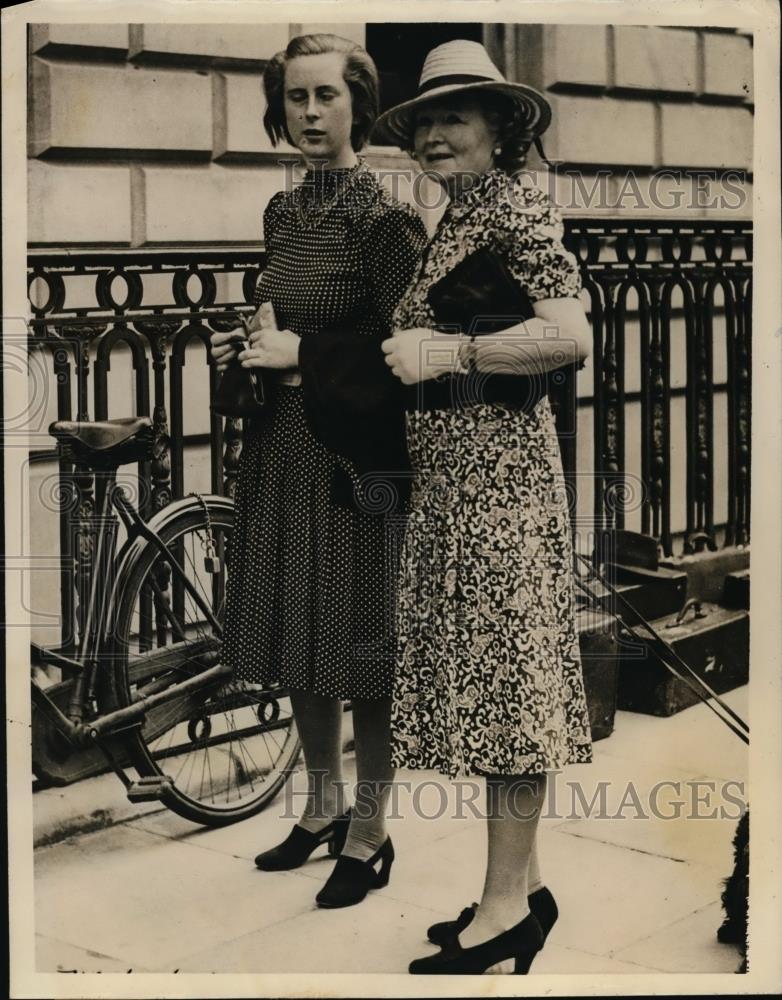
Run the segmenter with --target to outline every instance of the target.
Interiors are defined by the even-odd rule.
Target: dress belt
[[[301,373],[297,368],[292,370],[283,370],[278,373],[278,383],[287,386],[297,386],[301,385],[302,379]]]

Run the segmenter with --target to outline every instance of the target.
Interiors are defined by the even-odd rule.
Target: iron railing
[[[681,394],[686,400],[686,524],[682,551],[748,543],[750,510],[751,224],[747,222],[566,219],[566,245],[577,255],[590,302],[594,338],[592,395],[576,399],[573,378],[552,392],[572,506],[575,510],[577,417],[586,406],[593,409],[594,528],[624,527],[628,506],[626,454],[628,443],[641,450],[641,531],[655,538],[667,556],[675,553],[671,525],[671,400]],[[106,419],[111,355],[121,343],[130,351],[135,381],[135,412],[153,417],[157,441],[153,460],[138,467],[142,506],[147,514],[185,493],[185,449],[195,443],[209,446],[212,491],[232,494],[241,446],[241,423],[211,416],[208,436],[185,436],[183,381],[188,344],[205,347],[200,364],[211,397],[217,376],[207,356],[210,332],[237,326],[237,314],[250,312],[254,288],[264,263],[264,253],[253,249],[202,248],[181,250],[30,250],[28,272],[31,314],[29,347],[49,357],[56,382],[58,419]],[[89,522],[94,509],[94,487],[88,471],[45,449],[33,459],[58,458],[60,481],[61,611],[65,646],[78,630],[78,600],[92,571]],[[713,350],[717,316],[726,338],[728,433],[727,445],[728,515],[725,524],[715,525]],[[641,360],[641,393],[625,392],[625,353],[631,312],[637,321]],[[686,386],[671,387],[671,340],[682,329],[686,340]],[[626,407],[640,401],[640,442],[627,440]],[[638,309],[627,306],[632,292]],[[683,304],[674,309],[675,294]]]
[[[626,430],[625,355],[629,292],[637,294],[641,365],[641,438],[641,531],[656,538],[666,556],[674,554],[671,521],[671,396],[684,394],[686,402],[686,521],[684,553],[717,547],[714,512],[714,399],[713,358],[717,317],[726,337],[728,434],[727,438],[728,514],[721,540],[725,546],[748,543],[750,523],[751,312],[752,227],[750,222],[641,220],[568,220],[566,243],[580,261],[584,286],[590,297],[594,344],[594,508],[596,527],[624,527],[627,493],[625,479]],[[686,344],[686,385],[676,393],[671,387],[671,343],[674,320],[683,321]],[[678,290],[684,305],[674,310],[672,300]],[[720,289],[724,303],[715,302]],[[566,455],[566,467],[574,461]]]

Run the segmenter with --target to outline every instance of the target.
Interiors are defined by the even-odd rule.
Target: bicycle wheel
[[[222,826],[256,814],[268,804],[288,778],[301,750],[286,691],[252,684],[229,677],[197,690],[185,693],[148,710],[142,726],[128,731],[126,739],[129,756],[140,776],[167,775],[173,782],[164,800],[177,814],[203,825]],[[232,506],[206,502],[214,551],[209,548],[205,506],[193,503],[156,530],[181,572],[151,543],[146,544],[131,562],[117,588],[108,698],[113,707],[122,707],[167,689],[220,663],[220,639],[203,606],[221,623],[233,520]],[[201,598],[201,607],[182,579],[186,577]]]

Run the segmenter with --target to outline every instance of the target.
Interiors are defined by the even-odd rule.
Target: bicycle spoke
[[[207,760],[209,772],[210,780],[210,786],[209,784],[211,794],[210,799],[211,802],[214,803],[214,780],[212,772],[211,763],[211,759],[207,752]]]
[[[248,767],[245,755],[244,741],[239,738],[238,744],[246,772],[250,780],[251,791],[254,791],[252,783],[252,769]],[[236,731],[235,721],[233,713],[232,711],[230,714],[230,724],[233,730]],[[247,754],[252,761],[253,765],[257,771],[257,766],[251,756],[248,749]]]
[[[190,764],[190,774],[188,780],[185,785],[185,789],[189,792],[193,778],[194,773],[197,762],[197,754],[191,753],[187,758]]]
[[[268,731],[270,732],[264,734],[264,736],[268,735],[271,738],[278,750],[282,749],[281,748],[280,744],[279,744],[274,736],[273,736],[271,731]]]
[[[184,756],[182,762],[178,771],[174,779],[174,784],[178,784],[183,771],[188,762],[189,758],[186,756]]]
[[[211,605],[211,600],[201,582],[199,573],[196,566],[195,558],[186,553],[186,560],[192,568],[193,572],[190,578],[190,582],[200,593],[205,604]],[[186,598],[191,601],[194,609],[197,609],[197,605],[192,595],[186,591]],[[185,566],[185,571],[187,571],[187,566]]]
[[[201,771],[198,798],[201,802],[206,796],[205,790],[206,786],[206,776],[212,772],[209,764],[210,758],[210,748],[207,744],[202,750]]]
[[[228,778],[227,797],[226,802],[230,801],[230,783],[231,769],[230,765],[233,759],[233,753],[232,749],[233,743],[233,735],[234,731],[229,725],[229,730],[230,734],[228,754],[229,767]],[[237,794],[238,792],[238,786],[237,788]]]
[[[168,745],[166,749],[170,750],[173,743],[174,737],[176,733],[176,727],[172,727],[170,731],[170,736]]]

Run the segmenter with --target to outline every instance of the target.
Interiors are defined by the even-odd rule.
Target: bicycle
[[[67,784],[82,773],[95,773],[96,758],[119,776],[131,801],[159,801],[183,818],[209,826],[223,826],[256,814],[272,800],[288,778],[299,756],[300,746],[286,691],[232,679],[230,668],[221,663],[221,626],[234,515],[233,501],[222,496],[194,494],[173,502],[146,521],[116,477],[120,465],[150,460],[154,441],[153,423],[147,416],[94,422],[55,422],[49,429],[64,456],[88,468],[95,475],[94,560],[75,656],[32,644],[31,662],[59,667],[64,680],[45,689],[31,677],[34,774],[46,783]],[[128,535],[118,550],[119,523],[123,524]],[[127,767],[136,769],[135,780],[126,773]]]

